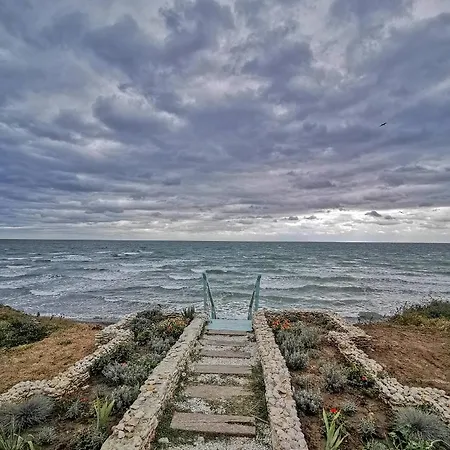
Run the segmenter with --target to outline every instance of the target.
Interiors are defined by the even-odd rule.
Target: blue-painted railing
[[[206,272],[202,273],[203,281],[204,306],[204,310],[208,315],[210,319],[217,319],[216,307],[213,299],[209,283]],[[260,286],[261,279],[261,275],[258,275],[252,295],[248,309],[248,320],[252,320],[254,313],[258,310],[259,306]]]
[[[253,316],[254,313],[258,310],[259,306],[260,283],[261,279],[261,275],[258,275],[252,295],[248,311],[248,320],[252,320]]]

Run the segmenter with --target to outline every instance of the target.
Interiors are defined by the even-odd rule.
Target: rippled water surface
[[[241,316],[245,313],[257,274],[262,274],[261,293],[261,305],[273,308],[300,306],[307,308],[327,308],[353,318],[363,311],[373,311],[384,314],[390,312],[402,303],[421,301],[431,293],[448,299],[450,292],[450,244],[302,243],[239,243],[104,241],[16,241],[0,240],[0,302],[29,311],[44,314],[59,314],[79,318],[114,318],[156,303],[178,307],[194,304],[200,308],[202,304],[201,272],[207,270],[219,314],[223,317]]]

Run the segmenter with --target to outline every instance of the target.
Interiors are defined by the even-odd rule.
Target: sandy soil
[[[67,328],[54,332],[48,337],[38,342],[10,349],[0,349],[0,393],[5,391],[20,381],[51,378],[94,350],[94,338],[99,329],[99,325],[77,323]]]
[[[406,325],[380,324],[360,325],[364,330],[374,338],[369,347],[364,349],[369,356],[382,364],[390,375],[395,376],[402,384],[425,387],[429,386],[445,390],[450,394],[450,334],[438,330]]]

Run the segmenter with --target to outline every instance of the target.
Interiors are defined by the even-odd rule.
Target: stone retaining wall
[[[75,391],[90,378],[89,371],[94,362],[102,356],[111,352],[119,345],[123,343],[132,341],[133,337],[132,333],[121,326],[117,327],[112,325],[107,327],[98,334],[100,334],[107,330],[105,336],[108,335],[108,342],[100,346],[91,354],[78,361],[66,370],[49,380],[26,381],[17,383],[6,392],[0,395],[0,405],[3,403],[16,403],[35,395],[44,395],[56,398],[62,397]]]
[[[264,311],[260,311],[254,316],[253,325],[264,375],[266,394],[266,400],[271,431],[272,445],[273,450],[309,450],[303,434],[298,416],[292,388],[290,375],[284,359],[275,341],[273,333],[267,322]]]
[[[125,414],[118,425],[114,427],[112,435],[103,443],[102,450],[126,450],[137,449],[141,450],[148,448],[154,438],[157,426],[165,408],[176,390],[180,377],[186,366],[196,342],[204,327],[205,317],[202,315],[195,318],[168,352],[166,356],[158,365],[140,389],[141,393]]]
[[[373,378],[382,398],[389,404],[394,407],[403,406],[412,406],[427,405],[432,407],[442,418],[446,423],[450,424],[450,396],[446,395],[445,391],[429,387],[424,388],[418,387],[411,387],[402,385],[396,378],[384,376],[384,370],[383,366],[374,360],[368,357],[366,353],[358,348],[355,343],[355,336],[361,335],[364,331],[352,325],[347,324],[345,328],[346,332],[342,332],[330,331],[328,335],[329,339],[336,343],[341,354],[350,362],[359,365]]]
[[[96,334],[95,339],[96,346],[103,345],[110,341],[119,335],[120,335],[121,330],[129,329],[132,321],[136,317],[137,313],[133,313],[126,315],[121,319],[117,322],[106,327],[101,330]]]

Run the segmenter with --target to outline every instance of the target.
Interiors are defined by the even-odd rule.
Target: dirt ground
[[[450,333],[446,333],[439,330],[407,325],[398,325],[382,323],[360,325],[366,332],[374,338],[370,345],[364,349],[368,355],[383,365],[389,374],[397,378],[401,383],[413,386],[427,387],[428,386],[442,389],[450,394]]]
[[[99,325],[77,323],[67,328],[55,332],[45,339],[35,343],[9,349],[0,349],[0,393],[5,391],[18,382],[28,380],[46,379],[55,376],[68,367],[94,350],[94,338],[100,327]]]

